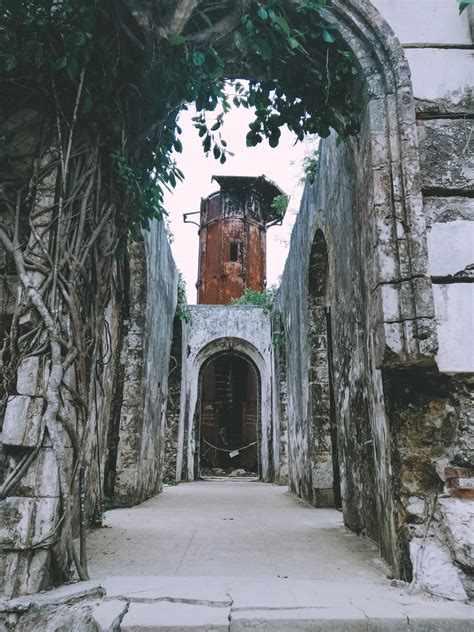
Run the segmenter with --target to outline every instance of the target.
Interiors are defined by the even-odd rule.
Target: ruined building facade
[[[118,504],[134,504],[159,492],[176,456],[175,480],[193,480],[199,473],[201,453],[200,422],[213,396],[210,364],[235,358],[235,370],[245,372],[248,389],[238,396],[255,420],[255,434],[237,440],[257,439],[259,476],[264,481],[282,484],[316,507],[341,506],[347,527],[375,541],[396,575],[435,595],[461,600],[473,598],[474,442],[472,283],[474,207],[473,156],[473,7],[460,16],[447,0],[332,0],[342,37],[360,64],[362,117],[360,133],[340,145],[335,132],[321,143],[320,163],[314,184],[307,183],[291,240],[290,252],[272,315],[256,307],[203,304],[229,302],[212,296],[191,309],[189,323],[175,320],[177,276],[162,224],[156,223],[133,248],[122,293],[112,294],[106,315],[108,356],[97,389],[86,475],[87,510],[91,517],[101,509],[105,497]],[[3,421],[3,467],[6,480],[21,451],[38,449],[39,455],[1,504],[2,588],[10,594],[34,592],[49,585],[54,530],[59,513],[58,481],[52,448],[46,440],[38,446],[43,398],[41,365],[31,357],[18,366],[15,386],[8,395]],[[16,286],[15,275],[8,268],[3,288]]]

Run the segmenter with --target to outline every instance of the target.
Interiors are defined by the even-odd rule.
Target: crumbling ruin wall
[[[315,184],[306,186],[277,303],[286,331],[290,488],[316,505],[312,434],[315,424],[312,403],[319,354],[310,345],[322,344],[328,332],[311,337],[311,312],[322,307],[310,302],[310,255],[318,233],[323,235],[328,253],[327,291],[322,304],[329,310],[332,335],[332,370],[337,431],[332,447],[338,450],[344,520],[349,527],[378,541],[385,558],[392,564],[395,573],[432,594],[463,600],[472,594],[474,510],[472,500],[473,463],[472,386],[473,379],[472,326],[473,201],[472,44],[467,13],[460,17],[443,2],[415,3],[374,0],[406,48],[377,66],[361,69],[367,80],[361,99],[365,113],[359,135],[338,147],[334,136],[322,142],[318,176]],[[376,12],[370,20],[392,51],[399,45]],[[431,17],[422,35],[413,26]],[[389,89],[393,71],[398,77]]]
[[[134,247],[130,263],[130,304],[120,361],[124,368],[122,403],[115,442],[116,458],[113,471],[114,484],[109,493],[114,505],[129,506],[140,502],[161,491],[163,479],[165,432],[165,418],[168,395],[168,376],[173,328],[173,321],[177,300],[178,274],[172,256],[163,222],[152,222],[150,232],[144,235],[144,241]]]
[[[165,452],[163,474],[163,482],[169,484],[174,484],[176,481],[176,473],[178,446],[179,418],[180,416],[181,392],[182,362],[182,327],[183,323],[179,317],[175,316],[173,324],[173,336],[170,355],[170,360],[168,376],[168,398],[166,418],[165,439]]]
[[[384,372],[384,394],[390,425],[397,527],[400,540],[402,565],[407,576],[413,575],[413,584],[436,595],[460,599],[473,596],[474,557],[472,553],[474,526],[474,411],[473,407],[474,359],[472,340],[474,295],[473,275],[474,253],[474,103],[472,91],[474,83],[474,54],[472,50],[474,15],[473,6],[460,17],[445,3],[440,1],[410,6],[414,20],[407,20],[401,2],[389,3],[385,0],[376,0],[381,10],[393,26],[403,45],[410,65],[415,101],[420,164],[420,182],[427,239],[428,271],[431,278],[438,343],[435,367]],[[427,26],[422,33],[413,33],[413,26],[422,12]]]
[[[395,560],[393,523],[388,508],[392,505],[386,417],[377,407],[382,395],[381,371],[375,371],[369,353],[367,326],[367,276],[361,218],[365,215],[370,193],[370,159],[362,130],[359,138],[336,150],[334,140],[325,142],[321,148],[319,177],[315,184],[306,186],[300,212],[292,237],[289,257],[283,278],[278,303],[287,333],[287,366],[290,467],[290,487],[298,494],[318,506],[325,506],[331,494],[332,465],[331,450],[338,450],[345,524],[357,532],[362,532],[386,546],[385,554]],[[312,361],[318,360],[320,348],[327,358],[327,333],[323,309],[330,305],[333,354],[332,366],[328,368],[327,359],[321,357],[320,365],[325,376],[331,370],[333,376],[335,405],[337,413],[337,445],[327,445],[327,458],[320,450],[318,458],[323,458],[323,465],[312,456],[312,433],[318,430],[313,419],[312,396],[319,404],[324,397],[328,407],[330,398],[328,379],[317,389],[311,379]],[[322,305],[315,307],[310,295],[310,260],[314,235],[325,235],[328,253],[327,294]],[[322,490],[317,478],[321,479],[323,466],[326,472],[326,483]],[[323,315],[317,322],[309,318],[317,308]],[[326,442],[332,439],[326,429]],[[324,426],[330,421],[325,413]],[[378,512],[388,511],[388,521],[383,513]],[[299,288],[295,294],[295,280]],[[316,328],[316,337],[311,333]]]
[[[287,390],[288,383],[287,381],[286,338],[283,324],[278,315],[273,320],[272,324],[273,360],[272,382],[273,396],[272,400],[273,434],[273,452],[274,482],[281,485],[288,485],[288,470],[289,466],[288,459],[288,445]]]
[[[173,314],[176,306],[177,276],[163,223],[155,222],[145,240],[131,245],[130,272],[127,276],[114,269],[114,290],[105,311],[102,333],[102,357],[91,385],[93,406],[87,417],[83,448],[85,456],[83,470],[86,522],[100,522],[104,506],[104,495],[110,494],[112,502],[135,504],[161,490],[164,446],[164,422],[167,394],[167,381]],[[0,589],[9,594],[34,593],[50,585],[55,579],[51,572],[54,552],[54,536],[61,510],[57,461],[49,437],[44,435],[37,456],[23,473],[8,496],[0,502],[0,534],[1,556]],[[3,483],[7,480],[19,461],[37,448],[44,395],[44,361],[34,356],[22,360],[5,396],[5,413],[2,417]],[[73,445],[64,432],[67,467],[71,468]],[[73,419],[78,418],[68,391],[64,390],[63,397]],[[68,387],[74,389],[75,381],[74,366],[65,377]],[[78,535],[79,507],[74,507],[75,534]]]
[[[0,589],[9,594],[36,592],[58,578],[62,580],[69,564],[60,536],[65,514],[60,492],[59,459],[64,460],[65,479],[74,480],[75,490],[80,485],[84,495],[84,521],[100,519],[102,508],[102,480],[108,422],[112,399],[109,387],[117,361],[118,293],[103,287],[103,306],[100,314],[92,296],[89,304],[80,306],[93,322],[97,322],[94,358],[83,349],[66,364],[59,389],[61,424],[54,418],[46,428],[46,412],[52,401],[48,388],[51,362],[50,346],[44,327],[38,344],[29,344],[42,327],[41,317],[18,280],[18,263],[5,245],[10,234],[21,239],[20,257],[27,261],[22,280],[44,297],[48,287],[48,277],[41,264],[55,225],[57,208],[55,196],[58,172],[56,150],[51,147],[41,159],[44,172],[36,181],[34,212],[29,218],[18,213],[18,233],[12,230],[13,218],[7,203],[2,203],[0,211],[2,229],[7,237],[0,248],[0,270],[2,275],[0,345],[1,353],[0,418],[2,457],[0,516]],[[38,112],[32,110],[0,111],[0,134],[6,141],[0,153],[0,173],[3,185],[20,186],[32,174],[44,129],[44,121]],[[60,294],[55,316],[66,336],[76,331]],[[78,394],[79,374],[87,384],[90,407]],[[108,279],[115,290],[120,286],[120,277],[116,266],[111,265]],[[74,503],[71,508],[74,537],[78,535],[79,503]],[[78,458],[79,467],[72,476],[73,457]],[[87,279],[89,268],[82,271]],[[18,195],[18,209],[22,208]],[[52,427],[57,436],[52,438]]]

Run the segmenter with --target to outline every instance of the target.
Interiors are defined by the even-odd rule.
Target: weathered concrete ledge
[[[209,577],[144,577],[117,577],[75,584],[27,598],[20,598],[0,602],[0,625],[2,630],[25,632],[36,629],[51,632],[63,624],[73,632],[113,631],[117,632],[156,631],[185,631],[237,632],[256,629],[267,632],[297,630],[346,631],[393,631],[468,632],[474,629],[474,607],[459,603],[438,601],[407,593],[403,583],[396,582],[391,586],[362,582],[333,582],[313,580],[294,580],[281,578]]]

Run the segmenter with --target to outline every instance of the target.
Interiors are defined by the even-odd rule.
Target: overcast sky
[[[197,278],[198,246],[197,225],[183,223],[183,213],[199,211],[201,198],[219,189],[217,182],[211,182],[212,175],[267,176],[290,196],[290,203],[283,226],[270,228],[267,235],[267,285],[277,284],[285,264],[291,231],[302,193],[302,186],[299,181],[302,173],[302,162],[304,154],[315,147],[315,139],[295,143],[295,137],[287,130],[283,130],[278,148],[272,149],[265,140],[254,148],[246,148],[245,138],[252,115],[249,110],[234,108],[225,116],[222,135],[235,155],[222,165],[210,155],[207,159],[203,152],[200,139],[191,119],[195,112],[191,109],[181,115],[179,123],[182,128],[183,153],[176,155],[178,165],[185,175],[185,180],[171,193],[165,193],[165,207],[169,213],[169,224],[174,237],[172,248],[177,267],[183,274],[187,284],[188,302],[193,305],[196,301],[195,285]],[[198,215],[191,219],[198,220]]]

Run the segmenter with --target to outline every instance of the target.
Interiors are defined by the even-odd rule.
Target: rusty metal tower
[[[197,304],[228,304],[231,299],[241,297],[246,288],[263,292],[266,285],[266,231],[271,225],[281,224],[284,215],[271,206],[276,197],[284,195],[283,191],[274,183],[262,175],[258,177],[228,176],[214,176],[213,178],[220,186],[220,190],[201,200],[199,239],[199,268],[197,286]]]

